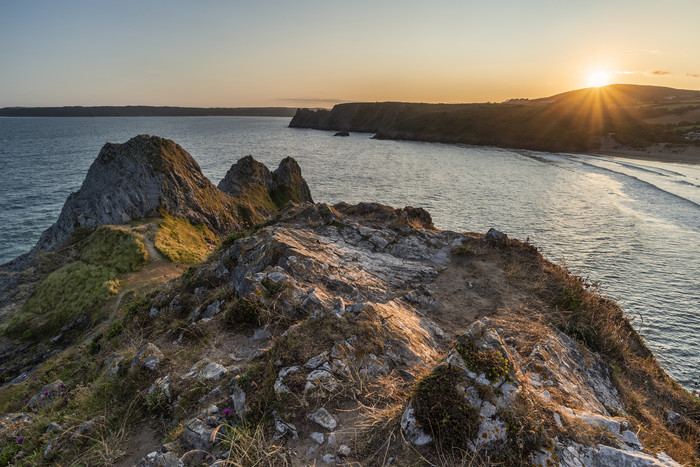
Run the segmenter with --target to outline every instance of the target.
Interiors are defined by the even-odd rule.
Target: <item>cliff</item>
[[[427,104],[392,102],[338,104],[331,111],[321,110],[298,109],[290,123],[289,127],[337,131],[341,130],[374,133],[376,139],[394,139],[492,146],[561,152],[585,152],[600,149],[605,138],[612,138],[618,147],[633,148],[647,148],[655,144],[670,144],[682,147],[693,146],[692,138],[688,137],[687,123],[696,120],[700,92],[646,86],[613,85],[602,88],[583,89],[536,100],[518,99],[501,103],[465,104]],[[667,118],[665,126],[657,122],[661,115]]]
[[[61,346],[61,339],[47,343],[48,360],[0,389],[0,439],[4,442],[1,461],[19,465],[98,464],[155,466],[208,465],[349,465],[625,465],[634,466],[696,464],[700,459],[698,401],[667,377],[615,303],[600,296],[591,285],[544,259],[534,247],[493,230],[483,235],[436,230],[427,211],[410,207],[398,209],[372,203],[327,205],[293,201],[260,225],[226,236],[203,262],[192,265],[176,279],[155,284],[139,279],[129,291],[109,304],[110,313],[99,322],[76,324],[77,345]],[[233,167],[220,186],[239,197],[248,189],[284,179],[246,157]],[[93,246],[85,261],[114,257]],[[296,173],[296,165],[284,161],[285,172]],[[119,276],[127,283],[141,271]]]
[[[181,147],[172,141],[155,136],[139,135],[122,144],[106,143],[91,166],[80,189],[68,197],[56,222],[43,233],[32,251],[0,267],[0,318],[4,331],[0,341],[0,376],[8,381],[31,370],[50,355],[43,338],[60,335],[62,345],[69,343],[94,322],[103,319],[106,312],[104,302],[116,293],[123,294],[129,283],[120,278],[126,273],[141,269],[148,263],[141,275],[169,277],[177,265],[201,261],[212,251],[223,236],[241,231],[262,222],[290,201],[311,201],[311,195],[297,163],[291,158],[284,159],[274,174],[250,156],[241,159],[227,175],[223,185],[242,187],[231,194],[218,189],[202,173],[196,161]],[[234,169],[251,163],[270,175],[271,183],[247,178],[247,173]],[[22,337],[25,342],[14,344],[12,338]]]

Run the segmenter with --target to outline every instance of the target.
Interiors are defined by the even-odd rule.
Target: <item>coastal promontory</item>
[[[694,465],[700,461],[699,401],[665,373],[616,303],[600,294],[595,286],[543,258],[536,248],[495,229],[482,233],[439,230],[426,210],[409,206],[399,208],[368,202],[353,205],[314,203],[298,163],[286,157],[273,172],[249,155],[236,161],[217,188],[205,178],[190,155],[171,140],[140,135],[124,144],[104,146],[79,191],[69,197],[59,219],[25,260],[1,266],[3,291],[0,346],[0,465],[418,465],[663,466]]]
[[[698,163],[700,159],[700,148],[696,132],[699,124],[700,92],[662,87],[617,84],[567,92],[539,99],[511,99],[501,103],[437,104],[396,102],[348,103],[335,105],[331,110],[298,109],[288,126],[295,128],[311,128],[319,130],[372,133],[376,139],[420,141],[489,146],[555,152],[585,152]]]

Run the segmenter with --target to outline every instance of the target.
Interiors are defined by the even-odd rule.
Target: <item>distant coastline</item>
[[[195,116],[248,116],[271,117],[291,117],[295,114],[296,108],[286,107],[248,107],[226,108],[222,107],[210,108],[159,106],[146,106],[136,105],[134,106],[75,106],[53,107],[10,107],[0,108],[0,116],[5,117],[153,117],[176,116],[190,117]]]
[[[700,163],[700,91],[633,85],[611,85],[606,87],[582,89],[540,99],[515,99],[500,103],[452,104],[436,104],[389,102],[337,104],[332,110],[299,109],[290,122],[289,127],[334,131],[373,133],[375,139],[406,140],[522,149],[538,151],[602,155],[671,162]]]

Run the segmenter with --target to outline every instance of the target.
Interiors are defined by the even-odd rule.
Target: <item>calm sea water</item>
[[[551,260],[565,262],[573,272],[601,283],[604,293],[618,300],[671,375],[689,389],[700,377],[700,166],[617,160],[592,157],[422,143],[371,140],[365,133],[337,139],[325,132],[287,128],[289,118],[205,117],[193,118],[0,118],[0,264],[30,249],[56,219],[67,196],[80,187],[89,166],[105,142],[122,142],[138,134],[151,134],[174,139],[195,157],[210,180],[216,185],[234,161],[249,154],[273,168],[287,155],[298,160],[316,201],[329,203],[375,201],[399,207],[409,205],[426,208],[440,229],[483,232],[493,227],[520,239],[528,238]]]

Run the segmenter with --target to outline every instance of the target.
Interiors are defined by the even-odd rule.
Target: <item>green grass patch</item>
[[[35,293],[26,303],[19,314],[11,321],[6,329],[8,335],[18,337],[31,338],[56,333],[64,325],[84,314],[94,316],[96,308],[107,298],[117,291],[118,285],[115,272],[108,268],[77,261],[60,268],[47,276],[38,286]]]
[[[211,246],[216,243],[217,239],[215,235],[203,224],[194,227],[188,220],[173,217],[164,213],[164,220],[160,223],[158,232],[155,237],[155,246],[159,251],[173,262],[181,264],[190,264],[200,262],[204,260],[212,250]]]
[[[147,250],[139,235],[123,228],[112,226],[99,226],[88,239],[80,257],[81,261],[90,264],[104,266],[121,273],[131,272],[139,269],[145,264],[148,257]]]

